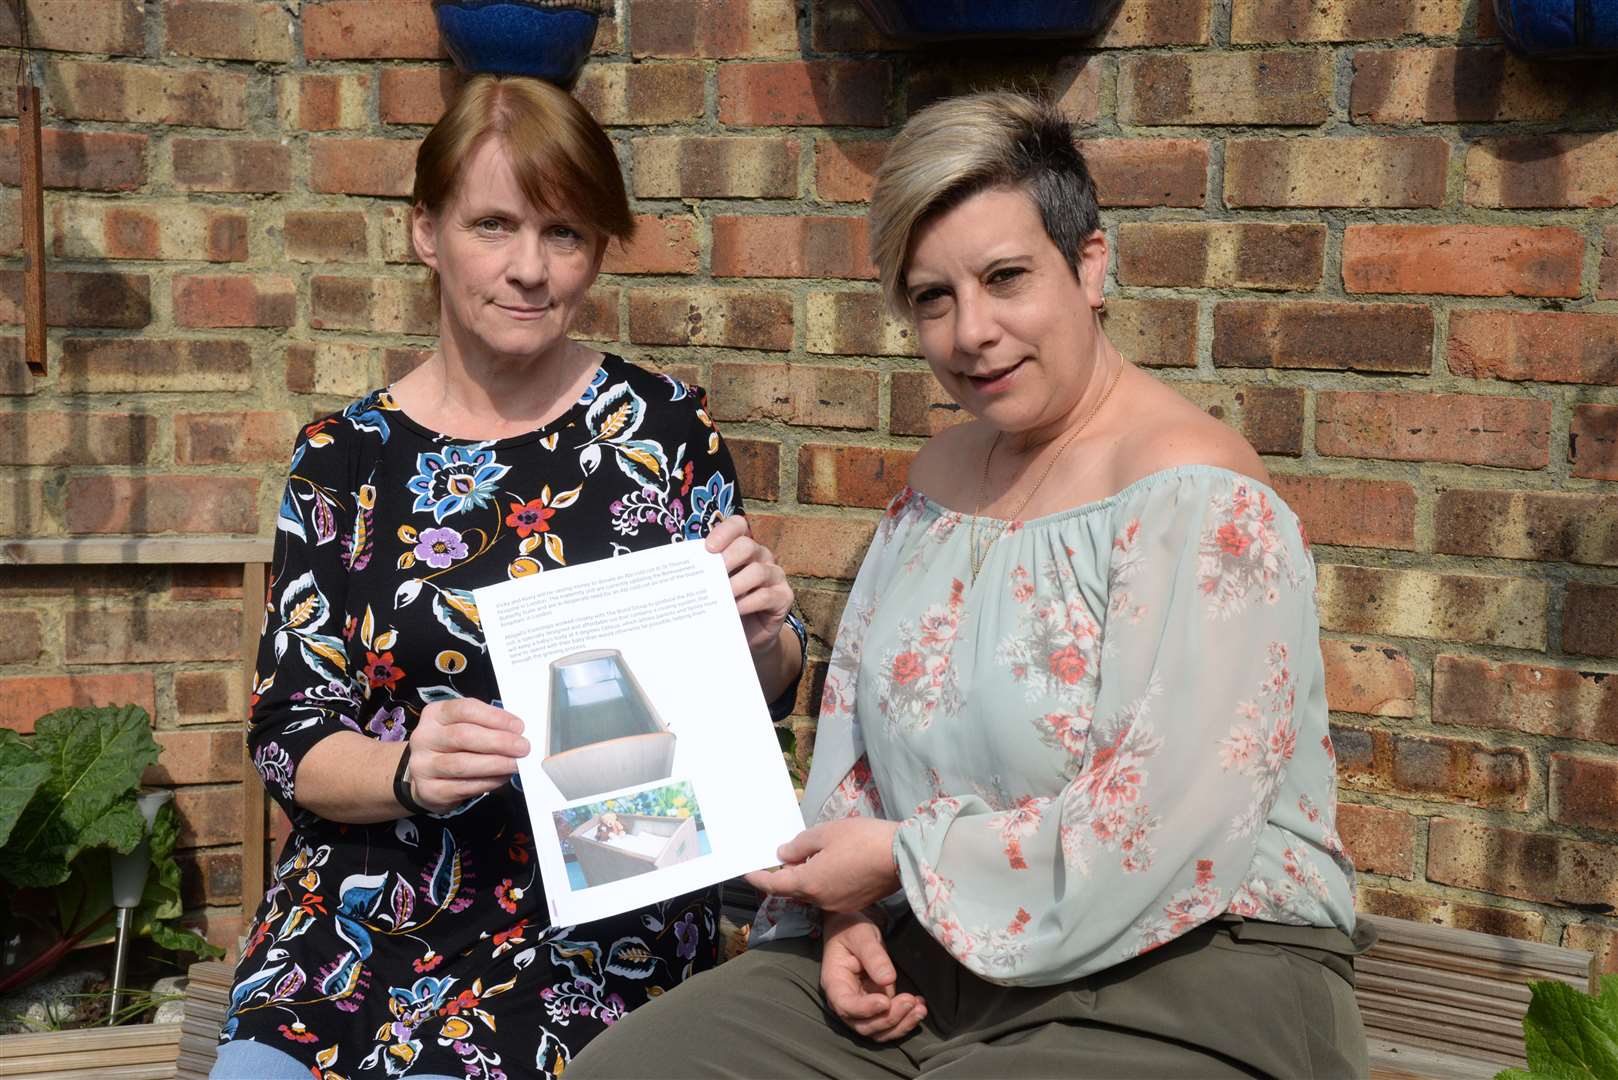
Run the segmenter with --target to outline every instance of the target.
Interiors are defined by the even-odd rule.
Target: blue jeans
[[[279,1049],[250,1040],[233,1040],[220,1046],[216,1062],[209,1075],[210,1080],[310,1080],[312,1069],[291,1055]],[[465,1080],[443,1074],[409,1073],[404,1080]]]

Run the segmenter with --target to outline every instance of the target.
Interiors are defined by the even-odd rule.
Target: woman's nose
[[[515,283],[524,287],[533,287],[544,284],[548,277],[547,253],[543,238],[526,230],[521,230],[515,238],[510,248],[511,258],[507,272],[509,278]]]
[[[955,326],[956,346],[959,351],[971,354],[978,353],[996,341],[999,335],[999,329],[991,305],[986,297],[962,290],[957,296]]]

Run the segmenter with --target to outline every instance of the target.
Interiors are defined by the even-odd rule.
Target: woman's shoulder
[[[932,435],[910,462],[907,481],[909,489],[926,493],[929,498],[944,505],[958,507],[969,506],[979,493],[977,487],[983,462],[992,433],[981,421],[973,420],[945,428]]]
[[[664,423],[671,422],[688,423],[694,418],[709,425],[706,390],[694,381],[689,381],[672,372],[662,370],[609,353],[605,353],[596,378],[587,394],[592,404],[607,395],[615,399],[633,394],[644,407],[644,419]]]
[[[1205,466],[1208,470],[1246,476],[1268,486],[1271,480],[1263,462],[1246,438],[1228,425],[1201,410],[1165,385],[1164,392],[1120,438],[1112,458],[1113,489],[1122,491],[1148,477],[1168,473],[1192,474],[1191,466]]]

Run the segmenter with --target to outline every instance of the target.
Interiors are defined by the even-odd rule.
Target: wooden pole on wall
[[[17,0],[17,16],[20,40],[18,85],[16,89],[21,197],[20,207],[25,261],[23,301],[24,317],[24,353],[29,370],[36,376],[46,375],[45,263],[42,158],[42,120],[39,87],[34,85],[27,65],[28,39],[26,0]]]

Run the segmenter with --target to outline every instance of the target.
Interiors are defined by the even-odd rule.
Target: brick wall
[[[1109,328],[1119,346],[1254,441],[1316,541],[1347,841],[1361,867],[1364,908],[1593,949],[1618,966],[1618,536],[1618,84],[1590,68],[1524,64],[1499,46],[1486,0],[1130,0],[1093,42],[919,50],[877,37],[850,0],[620,0],[577,91],[617,141],[643,228],[633,248],[613,253],[579,333],[704,382],[737,453],[758,528],[797,577],[820,661],[874,518],[924,436],[958,419],[915,356],[909,331],[880,315],[861,212],[873,169],[902,118],[940,95],[1012,81],[1045,87],[1082,123],[1115,248]],[[268,534],[294,426],[407,369],[430,343],[435,311],[405,241],[405,202],[414,145],[451,87],[425,0],[30,0],[35,73],[44,86],[52,373],[37,382],[20,365],[15,187],[0,194],[0,417],[0,536]],[[137,700],[153,712],[187,824],[187,897],[222,941],[239,925],[238,573],[215,569],[6,570],[0,581],[0,716],[13,727],[67,700]],[[0,123],[0,183],[16,184],[15,129]],[[18,28],[0,13],[0,43],[15,45]]]

